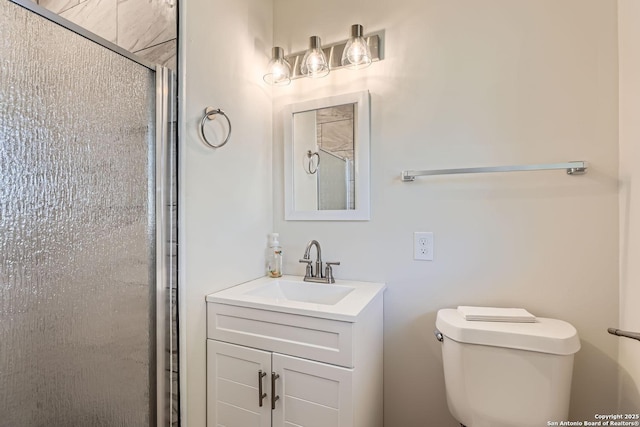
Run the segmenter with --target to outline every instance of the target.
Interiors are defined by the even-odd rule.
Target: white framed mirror
[[[285,220],[370,220],[370,98],[368,90],[292,104],[284,108],[284,148]]]

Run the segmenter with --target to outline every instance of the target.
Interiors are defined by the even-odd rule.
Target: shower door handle
[[[636,332],[632,332],[624,331],[614,328],[608,328],[608,332],[613,335],[624,337],[637,340],[640,341],[640,333]]]

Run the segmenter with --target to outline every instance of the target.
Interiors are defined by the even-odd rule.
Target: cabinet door
[[[278,397],[273,414],[273,427],[353,427],[352,379],[354,370],[284,355],[274,353],[272,358],[273,370],[281,376],[276,381],[276,386],[274,392]]]
[[[207,427],[271,427],[271,392],[270,388],[271,368],[271,353],[212,340],[207,340]],[[262,392],[268,395],[260,400],[260,382],[262,382]],[[259,378],[260,371],[267,374],[263,378]]]

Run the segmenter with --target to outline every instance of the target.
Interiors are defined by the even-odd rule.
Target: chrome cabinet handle
[[[267,375],[267,373],[262,371],[263,370],[259,370],[258,373],[258,382],[259,402],[259,407],[263,407],[263,399],[267,397],[267,393],[263,393],[263,383],[262,379]]]
[[[281,377],[279,376],[281,375],[274,373],[276,372],[272,372],[271,376],[271,380],[272,400],[271,399],[272,406],[272,410],[275,410],[276,401],[279,400],[280,396],[276,394],[276,380]]]

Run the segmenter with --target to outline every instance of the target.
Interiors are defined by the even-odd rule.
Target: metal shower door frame
[[[162,66],[156,66],[156,122],[155,183],[156,251],[155,309],[156,387],[156,408],[157,418],[156,425],[171,425],[176,420],[172,420],[173,406],[179,402],[171,402],[173,394],[177,395],[172,378],[174,364],[173,355],[177,355],[177,337],[172,336],[172,319],[178,315],[171,310],[177,310],[177,301],[174,306],[171,301],[172,280],[177,280],[177,236],[172,233],[176,231],[177,220],[172,213],[178,211],[172,207],[177,206],[176,159],[170,155],[177,149],[175,142],[175,126],[177,122],[176,105],[176,77],[174,71]]]
[[[172,189],[176,184],[174,176],[178,175],[170,170],[176,163],[169,157],[175,150],[170,146],[174,143],[176,115],[176,77],[172,70],[145,60],[105,39],[29,0],[8,0],[150,70],[155,72],[156,93],[155,136],[154,155],[151,166],[156,170],[151,176],[149,196],[150,206],[154,206],[155,226],[155,285],[150,305],[153,312],[150,324],[155,328],[155,334],[150,334],[150,339],[155,350],[149,365],[155,368],[155,373],[150,373],[150,387],[155,387],[156,393],[150,393],[150,424],[157,426],[167,426],[171,424],[173,408],[171,402],[173,383],[171,376],[172,366],[171,354],[175,349],[171,334],[171,277],[175,275],[174,267],[169,260],[176,255],[175,242],[171,241],[171,229],[177,221],[172,215],[172,205],[176,203]]]

